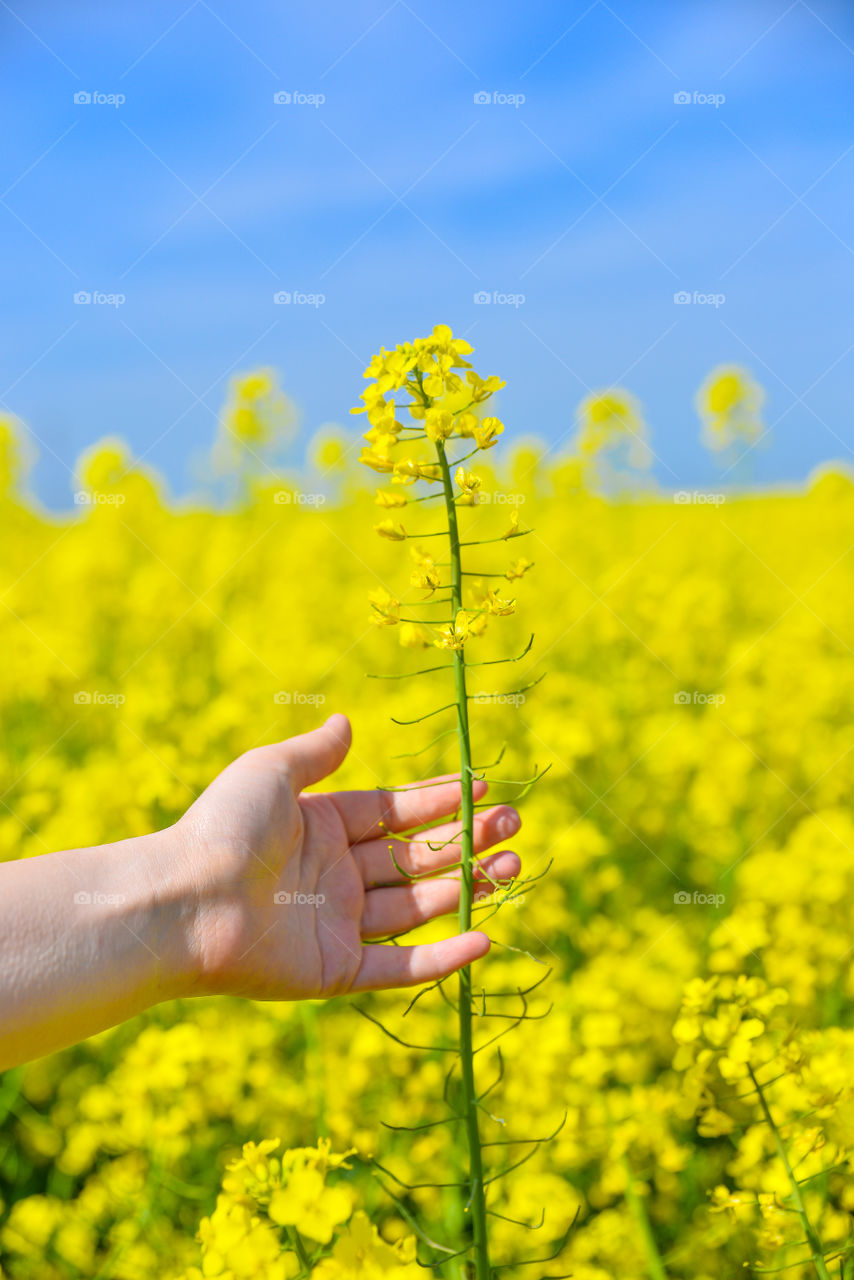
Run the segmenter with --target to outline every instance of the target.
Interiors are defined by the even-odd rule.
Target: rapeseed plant
[[[483,411],[489,399],[505,384],[493,375],[483,379],[465,357],[473,351],[468,341],[454,338],[449,326],[437,325],[430,336],[380,352],[364,371],[369,384],[355,413],[366,412],[370,424],[361,461],[399,486],[400,490],[378,491],[376,501],[383,509],[439,500],[447,525],[415,533],[390,516],[374,526],[377,534],[390,541],[412,541],[410,589],[422,593],[422,599],[403,605],[385,592],[372,594],[373,621],[382,626],[402,624],[410,628],[402,641],[449,652],[451,661],[405,674],[412,679],[448,670],[453,674],[454,700],[402,724],[416,724],[449,710],[454,716],[460,763],[461,796],[459,929],[465,933],[471,928],[475,903],[474,778],[489,780],[492,766],[474,765],[469,714],[468,674],[482,664],[468,657],[472,643],[483,634],[491,618],[514,614],[516,601],[501,596],[484,579],[510,579],[507,565],[499,573],[464,568],[463,550],[525,536],[531,531],[520,527],[516,508],[503,534],[483,539],[461,535],[461,509],[475,507],[482,496],[482,478],[463,465],[478,453],[493,449],[505,429],[500,419]],[[467,1145],[467,1166],[462,1187],[464,1206],[472,1225],[472,1241],[455,1244],[453,1256],[472,1254],[477,1280],[491,1280],[493,1273],[489,1258],[487,1188],[506,1172],[486,1169],[480,1127],[481,1095],[475,1077],[475,1019],[497,1016],[486,1008],[493,993],[474,994],[469,966],[459,973],[457,1002],[460,1099],[450,1116],[436,1123],[463,1123]],[[498,905],[519,895],[518,885],[502,887]],[[410,497],[418,480],[435,487],[436,492]],[[488,666],[517,661],[530,649],[530,642],[521,656],[488,660]],[[401,616],[400,608],[425,611],[414,620]],[[436,538],[442,550],[424,549],[419,542]],[[511,700],[532,686],[527,685],[500,695]],[[524,995],[520,990],[523,1007],[518,1022],[525,1019]],[[511,576],[522,576],[518,560]],[[524,789],[543,775],[535,773]]]

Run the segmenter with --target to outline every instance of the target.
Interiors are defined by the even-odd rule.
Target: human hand
[[[470,932],[435,943],[412,946],[362,945],[365,941],[399,934],[458,907],[460,871],[413,882],[407,876],[437,873],[459,861],[459,845],[445,842],[459,833],[460,823],[440,822],[457,809],[461,797],[459,779],[421,783],[402,791],[302,792],[338,769],[350,748],[351,730],[345,715],[333,715],[321,728],[281,743],[252,750],[226,767],[173,828],[185,880],[191,887],[191,994],[222,992],[273,1000],[325,997],[354,991],[420,984],[443,977],[485,955],[491,943],[483,932]],[[475,820],[475,854],[479,854],[519,830],[519,814],[504,804],[478,814]],[[480,861],[476,871],[479,894],[519,873],[518,855],[505,850]],[[383,831],[406,832],[430,823],[439,824],[408,841],[392,840]],[[484,796],[486,784],[475,782],[475,799]]]

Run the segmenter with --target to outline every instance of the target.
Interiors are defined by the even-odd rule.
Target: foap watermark
[[[713,106],[716,110],[725,103],[726,99],[725,95],[721,93],[708,93],[695,90],[693,91],[676,91],[673,96],[673,102],[677,105],[694,105]]]
[[[525,503],[527,496],[521,493],[500,492],[478,492],[477,497],[478,501],[478,505],[485,504],[519,506]]]
[[[274,304],[279,305],[310,306],[316,309],[325,304],[326,296],[322,293],[307,293],[296,290],[289,291],[277,291],[273,296]]]
[[[105,893],[100,891],[81,891],[74,892],[73,899],[74,905],[121,905],[127,901],[126,895]]]
[[[478,903],[490,899],[497,907],[508,905],[518,908],[524,905],[527,896],[522,893],[516,893],[509,889],[500,888],[495,890],[489,885],[475,889],[473,896],[473,902]]]
[[[273,893],[273,901],[275,905],[292,906],[308,906],[319,907],[325,904],[326,898],[323,893],[314,893],[278,891]]]
[[[73,700],[76,705],[96,705],[120,707],[126,702],[126,695],[118,693],[109,693],[98,691],[82,690],[75,692]]]
[[[511,306],[517,309],[526,303],[526,295],[519,293],[504,293],[498,290],[488,291],[482,290],[474,293],[473,302],[477,305],[490,305],[490,304]]]
[[[274,703],[278,705],[302,705],[320,707],[326,702],[326,695],[319,693],[309,693],[301,691],[277,691],[273,696]]]
[[[73,96],[74,105],[107,105],[117,109],[126,103],[126,96],[122,93],[105,93],[98,91],[76,91]]]
[[[676,491],[673,496],[674,503],[681,505],[703,505],[718,506],[723,504],[726,500],[726,495],[722,493],[713,493],[698,491]]]
[[[475,105],[489,105],[510,106],[516,109],[525,104],[527,96],[523,93],[509,93],[498,91],[478,91],[473,94],[473,101]]]
[[[281,490],[274,493],[273,500],[276,505],[292,505],[317,508],[323,506],[326,501],[326,495],[319,493],[308,493],[299,491]]]
[[[696,290],[690,292],[683,290],[674,293],[673,298],[674,304],[681,305],[702,305],[711,306],[716,309],[726,303],[726,295],[721,293],[706,293]]]
[[[123,505],[126,501],[126,495],[121,493],[93,491],[76,491],[73,500],[75,505],[83,506],[94,505],[114,506],[118,507]]]
[[[318,108],[326,103],[326,95],[318,92],[310,93],[294,90],[292,91],[278,91],[273,94],[273,102],[277,105],[284,105],[307,106]]]
[[[721,693],[704,693],[698,690],[688,691],[683,690],[674,694],[674,703],[678,705],[700,705],[721,706],[725,701],[725,696]]]
[[[481,704],[492,704],[509,705],[517,708],[521,706],[525,703],[526,699],[525,695],[521,693],[497,693],[479,692],[472,695],[472,701]]]
[[[725,894],[706,894],[695,890],[694,892],[680,891],[675,892],[673,899],[675,905],[699,905],[719,907],[725,903]]]
[[[75,305],[111,306],[117,308],[126,302],[126,296],[122,293],[107,293],[97,290],[92,291],[84,290],[74,292],[73,301]]]

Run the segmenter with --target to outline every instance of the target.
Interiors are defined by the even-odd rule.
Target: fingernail
[[[519,814],[514,810],[511,811],[501,816],[497,824],[499,834],[502,838],[511,835],[517,831],[522,823]]]

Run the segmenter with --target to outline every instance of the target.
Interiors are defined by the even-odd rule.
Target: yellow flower
[[[365,389],[360,398],[364,401],[362,405],[351,408],[350,413],[355,414],[365,413],[372,409],[385,403],[385,398],[383,393],[377,385],[373,385]],[[369,376],[366,370],[365,376]]]
[[[441,471],[438,464],[425,464],[409,459],[404,459],[394,463],[394,479],[400,478],[413,481],[420,478],[430,481],[437,481],[441,479]]]
[[[369,593],[369,599],[371,606],[371,621],[378,626],[396,625],[399,621],[400,602],[396,599],[384,588],[379,588]]]
[[[399,640],[402,647],[417,649],[429,647],[433,641],[428,629],[419,623],[405,622],[400,624],[399,633]]]
[[[449,409],[436,407],[427,408],[424,420],[425,430],[429,439],[434,442],[446,439],[452,434],[454,427],[454,415]]]
[[[501,535],[504,541],[512,537],[518,536],[520,532],[519,527],[519,516],[518,509],[514,508],[510,514],[510,523],[508,528],[505,533]]]
[[[243,1280],[247,1278],[286,1280],[288,1271],[277,1232],[244,1204],[231,1202],[226,1196],[220,1196],[213,1214],[201,1222],[199,1232],[203,1253],[203,1274],[207,1277],[221,1277],[225,1280]]]
[[[269,1216],[277,1225],[298,1226],[301,1234],[326,1245],[331,1240],[334,1228],[349,1217],[353,1209],[354,1197],[350,1187],[330,1187],[325,1185],[323,1174],[317,1169],[308,1167],[293,1172],[288,1178],[286,1186],[274,1192],[269,1204]]]
[[[618,388],[606,391],[590,393],[581,403],[578,413],[580,425],[578,444],[582,453],[595,454],[624,438],[640,438],[643,433],[643,425],[637,401],[628,393]]]
[[[410,585],[432,595],[441,584],[441,576],[433,558],[430,554],[417,547],[410,548],[413,564],[413,568],[410,579]]]
[[[471,433],[478,447],[484,450],[491,448],[497,443],[498,436],[503,433],[504,427],[500,420],[495,417],[485,417],[473,426]]]
[[[390,1246],[381,1238],[377,1229],[363,1212],[358,1211],[337,1238],[330,1257],[324,1259],[312,1270],[312,1280],[386,1280],[419,1280],[424,1273],[415,1260],[415,1239],[411,1236]]]
[[[454,476],[455,482],[461,491],[461,497],[457,500],[459,505],[472,505],[476,503],[478,494],[482,485],[481,477],[472,472],[467,471],[463,466],[458,466]]]
[[[383,490],[381,489],[376,491],[375,504],[382,507],[388,508],[399,507],[407,505],[408,500],[405,494],[391,490]]]
[[[734,1192],[723,1185],[717,1185],[710,1196],[710,1212],[723,1212],[729,1210],[741,1210],[752,1207],[755,1203],[755,1197],[741,1192]]]
[[[389,431],[383,426],[373,426],[364,434],[364,438],[377,454],[384,457],[389,457],[392,449],[398,444],[397,435]]]
[[[226,432],[233,440],[248,444],[260,444],[266,442],[288,425],[291,417],[285,397],[278,391],[274,377],[269,370],[259,370],[248,375],[232,379],[230,389],[230,399],[225,409],[223,421]]]
[[[370,449],[363,449],[359,457],[359,461],[363,464],[378,472],[392,472],[397,464],[392,463],[390,459],[375,451]]]
[[[697,393],[697,407],[706,429],[705,438],[711,448],[720,449],[740,438],[748,442],[756,440],[763,430],[760,414],[763,392],[746,371],[736,366],[721,366],[712,371]]]
[[[438,639],[433,642],[438,647],[453,650],[462,650],[466,641],[470,635],[475,634],[473,623],[476,616],[471,612],[461,608],[456,614],[454,623],[446,626],[440,630]]]
[[[506,571],[505,576],[509,581],[522,578],[533,566],[533,563],[524,558],[521,558],[511,564]]]
[[[495,375],[483,379],[472,370],[465,377],[471,388],[471,400],[475,403],[479,403],[489,398],[493,393],[507,385]]]
[[[481,607],[488,613],[497,616],[506,616],[515,613],[515,600],[505,600],[500,598],[494,590],[488,590],[483,600]]]
[[[367,415],[372,428],[391,435],[396,436],[402,428],[402,424],[395,419],[395,405],[393,401],[379,401],[367,408]],[[364,435],[369,438],[370,431]]]
[[[280,1146],[280,1139],[264,1139],[260,1143],[248,1142],[242,1147],[242,1156],[229,1165],[229,1169],[238,1169],[244,1167],[256,1178],[267,1178],[269,1171],[269,1155]]]
[[[730,1116],[715,1108],[710,1108],[700,1115],[697,1128],[700,1136],[707,1138],[720,1137],[732,1133],[735,1128],[735,1122]]]
[[[346,457],[346,441],[338,435],[332,434],[327,431],[321,431],[312,441],[312,453],[314,464],[322,471],[339,471],[343,468]]]
[[[392,541],[401,541],[406,539],[407,534],[402,524],[395,524],[390,518],[374,526],[375,532],[382,537]]]

